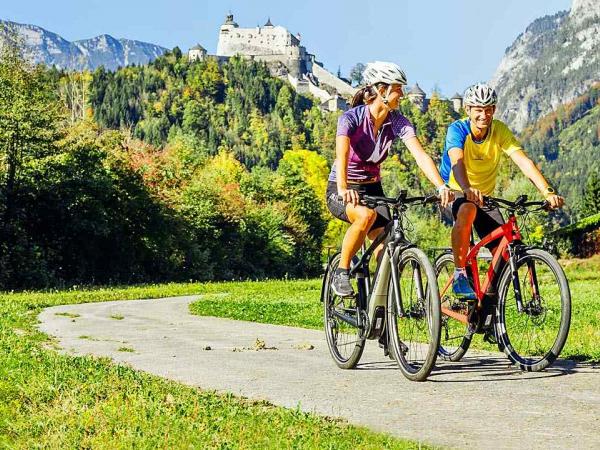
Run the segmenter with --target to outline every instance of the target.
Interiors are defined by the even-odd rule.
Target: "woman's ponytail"
[[[353,108],[359,105],[364,104],[368,104],[372,102],[377,96],[377,91],[372,85],[368,85],[358,90],[351,100],[350,105]]]

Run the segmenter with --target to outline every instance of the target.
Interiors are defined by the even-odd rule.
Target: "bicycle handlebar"
[[[527,195],[521,195],[514,201],[510,201],[505,199],[488,196],[484,196],[484,204],[494,207],[498,207],[506,209],[519,210],[524,210],[533,207],[539,207],[540,211],[542,209],[548,210],[550,206],[549,202],[545,200],[543,201],[527,201]]]
[[[377,206],[388,206],[392,208],[398,208],[400,207],[418,203],[423,204],[436,203],[440,201],[439,197],[436,195],[423,196],[411,197],[407,197],[407,192],[402,190],[397,197],[389,197],[365,195],[360,196],[360,203],[366,206],[373,208]]]

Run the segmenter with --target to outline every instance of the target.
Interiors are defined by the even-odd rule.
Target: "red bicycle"
[[[440,294],[442,317],[439,356],[446,360],[459,361],[467,351],[475,333],[483,333],[489,342],[495,342],[511,361],[525,371],[541,371],[554,362],[564,347],[569,332],[571,313],[571,297],[568,282],[563,270],[554,257],[548,251],[523,244],[516,216],[547,208],[549,204],[541,201],[527,202],[527,196],[522,195],[514,202],[498,198],[484,197],[486,205],[503,208],[508,214],[507,222],[497,228],[476,244],[472,242],[467,257],[466,267],[478,299],[466,302],[455,297],[452,291],[454,263],[450,249],[436,259],[435,266]],[[497,239],[499,243],[493,252],[489,263],[477,256],[482,246]],[[481,283],[479,270],[489,264],[485,279]]]

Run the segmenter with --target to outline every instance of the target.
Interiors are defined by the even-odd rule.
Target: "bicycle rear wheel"
[[[503,272],[499,286],[499,300],[496,313],[496,333],[499,345],[511,361],[527,372],[543,370],[554,362],[564,347],[569,332],[571,312],[571,296],[566,276],[555,258],[546,251],[539,249],[528,249],[521,254],[516,264],[518,285],[514,283],[511,269],[508,265]],[[522,311],[518,311],[515,288],[520,291],[522,300]]]
[[[332,278],[339,265],[340,255],[336,254],[331,260],[323,281],[324,305],[324,320],[326,339],[330,353],[335,362],[340,368],[347,369],[354,368],[361,358],[364,349],[366,337],[362,329],[352,325],[349,321],[358,321],[359,308],[357,308],[357,296],[349,297],[338,297],[331,287]],[[357,287],[353,280],[355,292]]]
[[[387,322],[389,329],[389,339],[393,349],[395,358],[404,376],[413,381],[424,381],[429,375],[435,364],[439,345],[440,333],[440,303],[435,272],[426,255],[420,250],[416,248],[410,248],[403,251],[397,259],[399,298],[396,298],[391,280],[388,297]]]
[[[460,360],[466,353],[472,341],[473,333],[469,331],[469,327],[463,323],[446,315],[442,311],[440,345],[438,353],[442,359],[455,362]],[[435,262],[435,267],[440,295],[441,307],[463,315],[466,317],[468,313],[469,304],[455,297],[452,288],[452,281],[455,269],[454,259],[452,254],[442,254]]]

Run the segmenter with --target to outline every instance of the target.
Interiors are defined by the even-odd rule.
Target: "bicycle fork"
[[[522,296],[518,274],[517,263],[517,256],[513,245],[509,244],[508,247],[509,258],[509,262],[511,270],[511,275],[517,309],[519,313],[523,313],[523,307]]]

